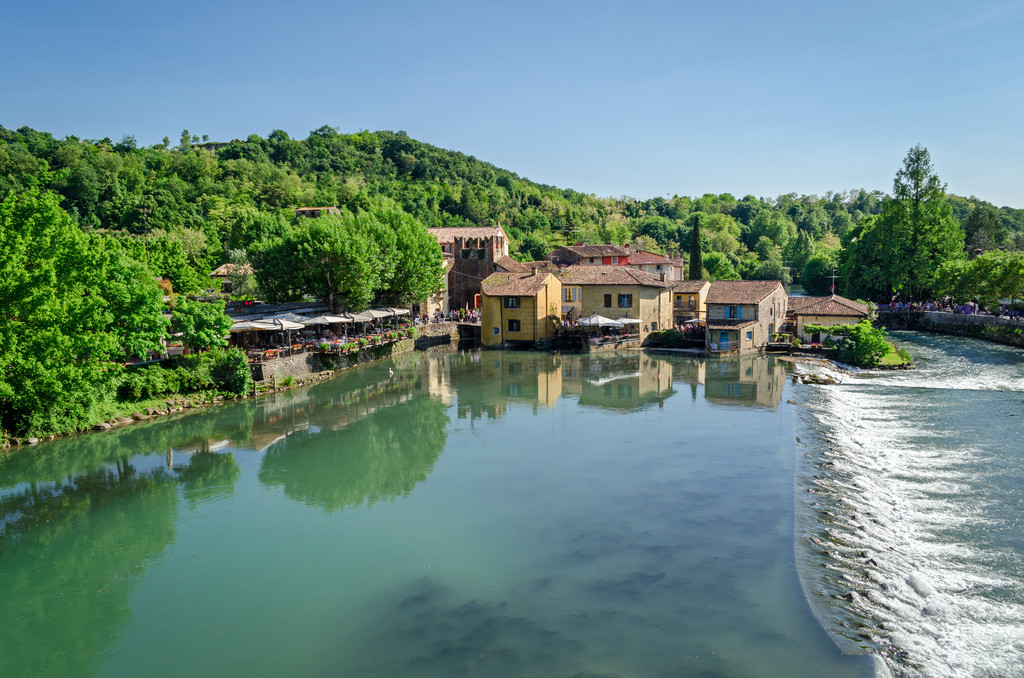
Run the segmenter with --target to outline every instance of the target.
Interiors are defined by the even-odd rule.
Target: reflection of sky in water
[[[137,674],[463,676],[859,675],[861,663],[839,655],[807,610],[792,564],[793,449],[791,412],[760,392],[760,383],[785,384],[782,369],[740,369],[735,383],[755,384],[754,397],[735,397],[726,409],[713,399],[715,384],[734,377],[701,361],[632,353],[600,358],[538,354],[484,353],[404,356],[351,371],[343,377],[293,394],[194,415],[174,460],[179,496],[187,500],[162,542],[128,561],[112,563],[111,580],[124,579],[124,611],[86,650],[100,676]],[[154,453],[138,464],[155,472],[175,442],[152,423],[153,436],[132,435],[135,451]],[[197,451],[228,440],[220,450],[237,461],[221,466]],[[153,519],[141,501],[129,515],[141,530]],[[73,553],[48,553],[56,567],[74,568]],[[107,460],[118,456],[113,446],[86,456]],[[82,529],[113,530],[119,527],[96,519]],[[75,464],[65,459],[48,465],[67,473]],[[41,637],[34,642],[60,648],[62,639]]]

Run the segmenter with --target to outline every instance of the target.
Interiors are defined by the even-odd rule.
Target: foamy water
[[[803,418],[803,467],[798,469],[798,524],[804,585],[819,617],[842,646],[874,646],[883,658],[885,668],[895,676],[1024,676],[1024,567],[1022,563],[1021,481],[1024,477],[1024,361],[1020,352],[975,341],[904,334],[900,337],[919,361],[920,370],[878,376],[866,374],[847,375],[839,387],[796,386],[797,399],[807,404]]]

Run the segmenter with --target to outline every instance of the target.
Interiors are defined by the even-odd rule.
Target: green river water
[[[794,561],[796,444],[787,365],[762,357],[718,361],[627,352],[592,357],[480,351],[453,353],[415,353],[363,366],[309,389],[44,444],[16,453],[0,463],[0,676],[831,676],[870,676],[871,659],[841,654],[808,607]]]

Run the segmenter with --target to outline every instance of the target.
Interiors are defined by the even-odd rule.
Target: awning
[[[306,326],[313,325],[325,325],[339,323],[353,323],[351,319],[339,316],[324,315],[313,318],[307,318],[301,323]]]
[[[579,319],[578,324],[582,326],[602,326],[621,327],[621,324],[617,321],[611,319],[597,314],[596,314]]]

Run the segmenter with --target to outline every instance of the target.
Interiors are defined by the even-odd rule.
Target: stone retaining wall
[[[415,342],[415,349],[420,350],[428,348],[452,344],[457,346],[460,340],[460,336],[458,323],[452,322],[443,322],[416,326],[420,335]]]
[[[298,382],[305,381],[317,375],[414,350],[414,339],[404,339],[395,342],[379,346],[364,345],[358,352],[342,354],[311,352],[272,360],[252,365],[254,382],[279,382],[290,376]]]
[[[1024,322],[993,316],[958,314],[929,311],[920,314],[916,324],[918,329],[978,338],[1013,346],[1024,347]]]

